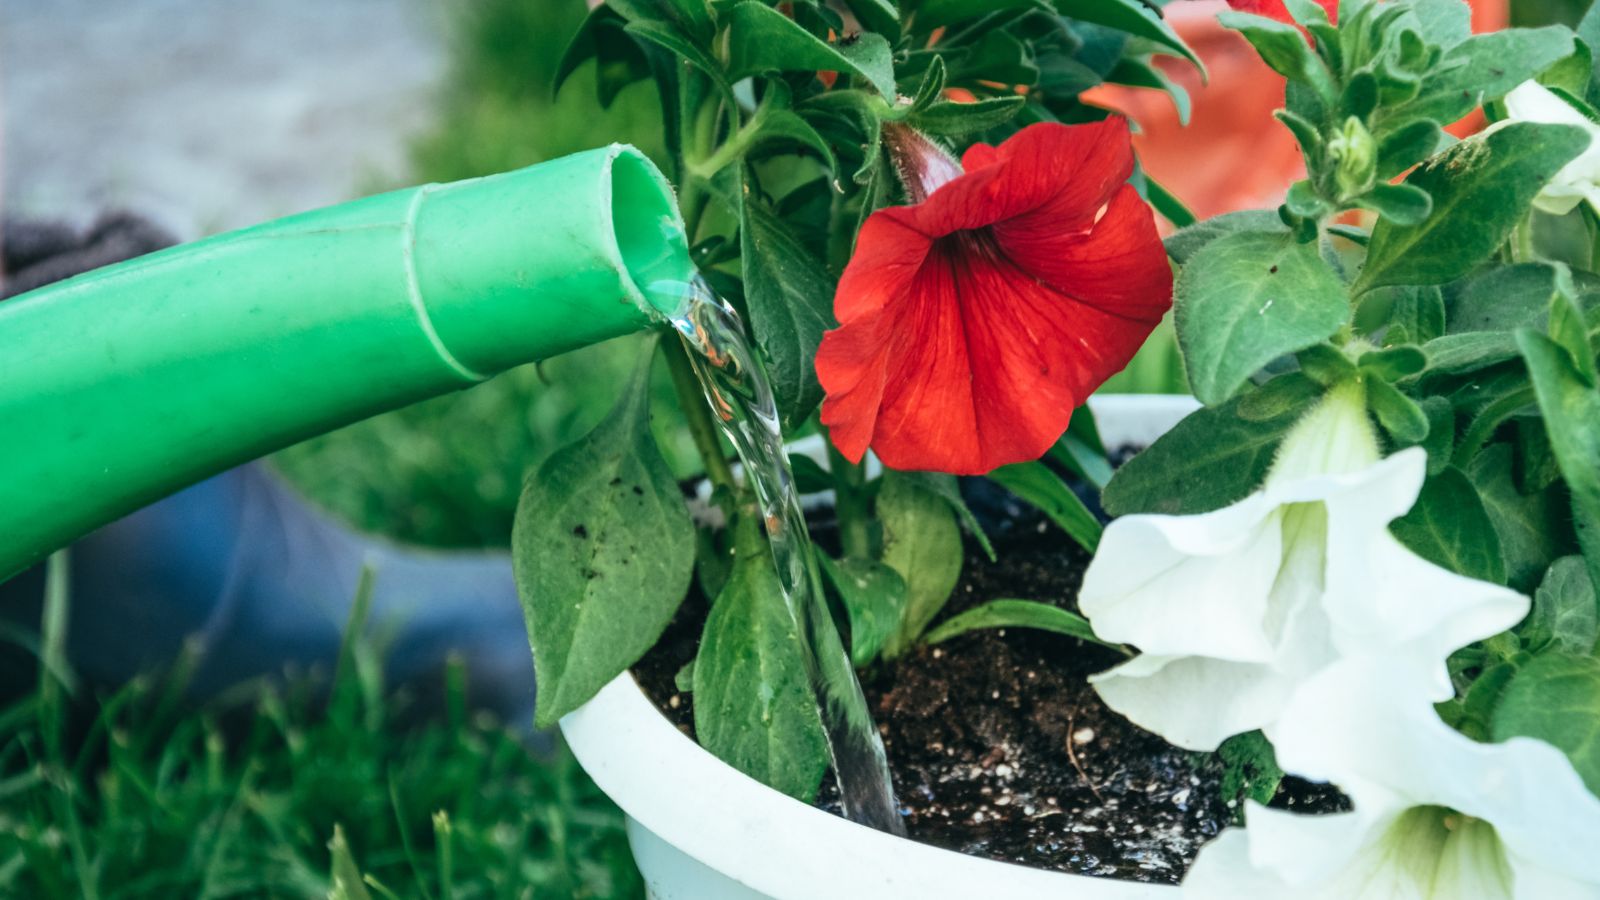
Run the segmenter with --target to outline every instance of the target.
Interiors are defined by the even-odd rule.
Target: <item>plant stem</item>
[[[846,558],[871,559],[871,544],[864,490],[865,474],[864,465],[850,462],[829,442],[827,446],[835,490],[835,506],[840,532],[841,549]]]
[[[685,350],[675,337],[664,341],[661,345],[678,399],[688,428],[705,467],[706,473],[714,488],[726,488],[731,491],[736,490],[736,482],[720,442],[720,432],[712,417],[702,389]]]

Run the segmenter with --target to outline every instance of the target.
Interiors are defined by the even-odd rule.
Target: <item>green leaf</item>
[[[846,4],[855,14],[866,30],[884,35],[892,40],[898,38],[900,33],[900,20],[896,0],[846,0]]]
[[[885,473],[876,506],[877,515],[883,527],[882,561],[904,579],[907,590],[906,611],[899,630],[885,645],[884,654],[892,658],[910,647],[948,600],[960,576],[963,558],[960,530],[946,500],[924,487],[916,480],[891,471]]]
[[[1004,466],[989,473],[987,477],[1043,512],[1074,541],[1091,553],[1097,548],[1103,528],[1100,523],[1067,484],[1041,462],[1028,462]]]
[[[1510,443],[1493,443],[1475,457],[1466,471],[1477,489],[1496,531],[1506,567],[1508,585],[1522,592],[1530,592],[1552,561],[1569,546],[1571,538],[1565,499],[1561,492],[1547,488],[1528,493],[1519,490],[1513,478],[1514,452]],[[1430,447],[1430,464],[1434,457]]]
[[[1564,347],[1530,329],[1518,329],[1516,339],[1531,377],[1552,450],[1571,494],[1572,513],[1578,539],[1593,583],[1600,586],[1600,392],[1584,383],[1582,374]]]
[[[1180,274],[1174,291],[1175,323],[1193,393],[1208,406],[1222,403],[1235,393],[1253,373],[1272,360],[1323,341],[1348,320],[1350,309],[1344,286],[1311,244],[1300,244],[1287,235],[1240,232],[1216,239],[1194,254]]]
[[[926,490],[944,499],[951,509],[958,517],[965,532],[973,536],[990,561],[996,561],[997,555],[990,540],[960,492],[959,482],[956,476],[937,472],[902,472],[898,475],[913,481]]]
[[[695,732],[701,745],[729,764],[774,789],[808,803],[814,798],[828,765],[828,750],[814,696],[808,681],[799,638],[766,544],[752,524],[740,534],[736,564],[728,583],[716,599],[705,624],[693,674]]]
[[[929,644],[937,644],[968,632],[981,629],[1018,627],[1046,631],[1109,647],[1128,655],[1127,649],[1117,644],[1104,641],[1095,635],[1089,622],[1080,615],[1053,605],[1037,601],[1017,599],[1000,599],[979,606],[954,616],[928,632],[924,641]]]
[[[593,8],[565,50],[556,70],[552,90],[557,91],[582,64],[592,58],[596,60],[595,68],[598,97],[602,108],[608,108],[622,89],[630,84],[652,77],[651,68],[639,46],[624,31],[628,21],[609,4]]]
[[[1180,126],[1188,126],[1192,111],[1192,103],[1188,91],[1170,78],[1153,62],[1153,58],[1123,57],[1105,79],[1109,83],[1160,90],[1169,96],[1177,114]]]
[[[1444,123],[1453,122],[1485,103],[1502,97],[1518,86],[1572,53],[1572,33],[1563,26],[1551,26],[1537,29],[1518,28],[1474,36],[1448,49],[1439,64],[1425,80],[1417,97],[1400,107],[1395,115],[1407,118],[1420,117]]]
[[[1216,18],[1223,27],[1239,32],[1255,49],[1257,53],[1268,66],[1290,81],[1308,87],[1327,104],[1337,100],[1337,92],[1325,63],[1316,54],[1296,26],[1251,13],[1223,12]]]
[[[1113,516],[1146,513],[1186,515],[1215,510],[1241,500],[1259,487],[1285,434],[1320,393],[1308,393],[1296,405],[1288,405],[1275,416],[1253,419],[1242,418],[1238,411],[1243,398],[1220,407],[1196,410],[1142,452],[1117,469],[1101,498],[1104,509]]]
[[[1523,263],[1491,267],[1468,277],[1450,287],[1447,309],[1448,330],[1452,335],[1479,332],[1508,332],[1520,327],[1543,328],[1547,320],[1549,303],[1555,289],[1555,268],[1543,263]]]
[[[1191,227],[1198,222],[1197,216],[1179,198],[1163,185],[1146,174],[1144,178],[1144,194],[1146,199],[1158,214],[1166,218],[1174,226],[1181,229]]]
[[[835,561],[820,552],[818,556],[825,573],[837,592],[850,622],[851,636],[850,652],[852,663],[858,667],[870,665],[877,657],[886,642],[899,626],[905,613],[907,594],[906,583],[899,573],[882,563],[867,559],[851,558]]]
[[[779,11],[758,0],[748,0],[733,7],[727,17],[728,77],[730,81],[774,71],[836,71],[861,76],[884,97],[892,101],[897,97],[890,48],[884,36],[873,33],[861,34],[849,43],[829,44],[817,38]]]
[[[331,886],[328,894],[329,900],[372,900],[341,826],[336,822],[332,839],[327,843],[330,854],[331,876]]]
[[[1103,489],[1112,477],[1113,470],[1109,461],[1092,412],[1085,404],[1074,411],[1068,429],[1049,451],[1050,458],[1066,468],[1079,478]]]
[[[1275,210],[1242,210],[1227,213],[1200,221],[1192,225],[1182,228],[1165,240],[1165,247],[1170,258],[1180,266],[1185,265],[1200,250],[1219,238],[1239,232],[1256,232],[1281,235],[1289,233]]]
[[[1224,766],[1220,789],[1222,796],[1231,801],[1250,799],[1263,804],[1268,803],[1275,796],[1285,774],[1277,763],[1272,745],[1261,732],[1257,730],[1237,735],[1223,742],[1216,751]],[[1244,805],[1241,801],[1236,808],[1242,810]]]
[[[1380,424],[1399,444],[1412,445],[1422,442],[1427,435],[1429,427],[1429,419],[1420,406],[1388,382],[1377,377],[1367,381],[1368,402]]]
[[[1460,469],[1450,467],[1426,481],[1415,504],[1407,514],[1391,523],[1390,530],[1398,540],[1420,556],[1461,575],[1498,584],[1506,584],[1506,571],[1497,533],[1474,484]]]
[[[1104,26],[1152,41],[1173,51],[1192,62],[1204,76],[1205,68],[1198,56],[1157,12],[1137,0],[1054,0],[1055,9],[1062,15],[1075,20]]]
[[[1413,185],[1407,184],[1394,185],[1388,184],[1379,184],[1357,201],[1361,207],[1375,211],[1386,220],[1398,225],[1417,225],[1427,218],[1432,208],[1432,201],[1427,193]]]
[[[947,25],[990,13],[1012,9],[1036,8],[1045,5],[1041,0],[924,0],[915,10],[915,25],[918,30]]]
[[[1558,559],[1547,571],[1534,596],[1532,609],[1522,632],[1525,641],[1532,647],[1541,648],[1548,642],[1558,651],[1584,656],[1591,654],[1600,638],[1600,608],[1583,559],[1575,555]]]
[[[511,542],[516,580],[528,625],[538,683],[536,723],[545,728],[582,704],[652,647],[685,597],[695,558],[694,531],[681,490],[649,433],[649,368],[655,346],[653,340],[614,409],[593,431],[575,443],[556,451],[527,481],[518,504]]]
[[[945,101],[936,102],[910,117],[911,123],[924,132],[945,136],[957,136],[991,129],[1012,120],[1026,103],[1026,98],[1018,96],[985,99],[971,103],[960,103]]]
[[[1580,127],[1513,123],[1487,134],[1461,142],[1427,162],[1408,177],[1406,184],[1421,188],[1433,198],[1433,213],[1418,225],[1403,225],[1380,219],[1373,232],[1365,263],[1356,284],[1355,294],[1386,285],[1441,284],[1460,278],[1500,246],[1526,213],[1532,201],[1549,179],[1588,145],[1588,136]]]
[[[831,476],[822,466],[809,456],[792,453],[788,456],[796,490],[800,494],[812,494],[834,489],[834,484]]]
[[[1536,658],[1520,670],[1507,687],[1493,718],[1493,739],[1500,742],[1518,736],[1535,738],[1551,744],[1565,753],[1591,792],[1600,794],[1600,659],[1549,652]]]
[[[833,287],[822,266],[788,230],[786,226],[754,198],[746,198],[742,206],[741,253],[745,296],[754,337],[765,355],[783,429],[798,428],[822,400],[822,391],[815,374],[814,359],[824,331],[835,326],[832,314]]]

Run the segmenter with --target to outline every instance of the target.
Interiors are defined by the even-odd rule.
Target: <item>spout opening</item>
[[[672,314],[681,301],[682,285],[691,278],[687,241],[672,188],[644,156],[632,148],[624,148],[614,158],[610,171],[610,207],[612,228],[623,266],[634,286],[654,310],[663,314]]]

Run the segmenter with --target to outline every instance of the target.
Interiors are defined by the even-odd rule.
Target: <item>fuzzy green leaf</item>
[[[1517,343],[1529,370],[1552,450],[1570,491],[1573,517],[1578,539],[1593,583],[1600,586],[1600,391],[1584,382],[1582,373],[1566,349],[1549,338],[1529,329],[1520,329],[1516,334]]]
[[[831,44],[820,40],[784,14],[760,0],[748,0],[733,7],[727,16],[728,76],[730,81],[774,71],[836,71],[861,76],[882,95],[892,101],[897,97],[890,46],[882,35],[871,33],[860,34],[850,43]]]
[[[1584,561],[1578,556],[1567,556],[1556,561],[1547,571],[1534,596],[1532,610],[1521,634],[1530,646],[1541,647],[1547,642],[1560,651],[1578,655],[1589,655],[1600,638],[1600,614],[1594,586],[1590,581]]]
[[[766,358],[767,368],[779,409],[782,426],[786,429],[798,428],[822,400],[822,390],[815,373],[814,359],[824,331],[835,326],[832,311],[833,286],[821,265],[776,216],[752,198],[746,198],[742,206],[741,251],[745,297],[755,338]]]
[[[1463,276],[1501,245],[1527,211],[1533,199],[1556,172],[1588,146],[1589,136],[1578,127],[1514,123],[1488,134],[1461,142],[1422,165],[1405,182],[1423,190],[1433,198],[1433,212],[1421,224],[1401,225],[1382,219],[1375,227],[1355,293],[1386,285],[1443,284]]]
[[[877,657],[886,642],[899,626],[905,612],[907,587],[904,579],[893,569],[877,561],[855,558],[834,561],[825,554],[818,553],[818,557],[845,610],[850,623],[850,651],[852,663],[858,667],[870,665]]]
[[[808,682],[801,645],[772,561],[761,537],[741,539],[733,573],[713,604],[705,625],[693,672],[695,731],[701,745],[734,767],[778,791],[809,803],[815,796],[828,765],[828,751],[814,695]]]
[[[1183,268],[1174,290],[1175,323],[1191,386],[1196,397],[1208,405],[1218,405],[1233,395],[1253,373],[1272,360],[1323,341],[1348,320],[1350,309],[1344,286],[1312,244],[1300,244],[1287,235],[1242,232],[1219,238],[1198,251]]]
[[[1158,13],[1138,0],[1054,0],[1054,6],[1060,14],[1078,21],[1104,26],[1152,41],[1186,58],[1204,73],[1204,66],[1196,54]]]
[[[1500,584],[1506,583],[1506,571],[1497,533],[1476,488],[1463,472],[1452,467],[1427,480],[1413,508],[1389,526],[1393,535],[1421,557],[1465,576]]]
[[[1536,658],[1518,672],[1504,692],[1493,718],[1492,736],[1496,742],[1519,736],[1537,738],[1553,745],[1567,755],[1591,792],[1600,793],[1600,658],[1548,652]]]
[[[694,530],[680,489],[648,430],[648,377],[653,341],[613,411],[584,438],[557,451],[530,476],[519,501],[511,540],[517,589],[526,615],[538,682],[536,722],[545,728],[586,701],[652,647],[685,597],[695,558]]]
[[[1249,420],[1238,414],[1243,398],[1220,407],[1202,409],[1190,414],[1148,448],[1117,469],[1101,498],[1104,508],[1114,516],[1142,513],[1186,515],[1216,510],[1242,499],[1259,486],[1284,435],[1320,393],[1306,392],[1273,415]]]
[[[1200,221],[1179,230],[1165,240],[1165,247],[1170,258],[1179,265],[1185,265],[1200,250],[1219,238],[1239,232],[1258,232],[1282,235],[1288,233],[1276,210],[1242,210],[1227,213]]]
[[[892,658],[911,646],[948,600],[960,576],[963,558],[960,529],[946,500],[920,485],[915,479],[891,471],[885,473],[876,506],[877,515],[883,527],[882,561],[904,579],[907,590],[906,611],[899,630],[885,645],[884,653]]]
[[[1104,641],[1095,635],[1089,622],[1080,615],[1054,605],[1037,601],[1017,599],[1001,599],[984,604],[954,616],[928,632],[924,641],[929,644],[937,644],[968,632],[981,629],[1018,627],[1046,631],[1113,648],[1126,653],[1126,648]]]

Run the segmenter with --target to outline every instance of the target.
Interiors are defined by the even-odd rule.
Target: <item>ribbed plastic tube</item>
[[[639,151],[618,144],[497,176],[393,192],[206,239],[71,279],[0,303],[0,582],[85,532],[216,472],[350,422],[478,382],[511,367],[649,327],[655,314],[672,310],[692,269],[670,185]]]

